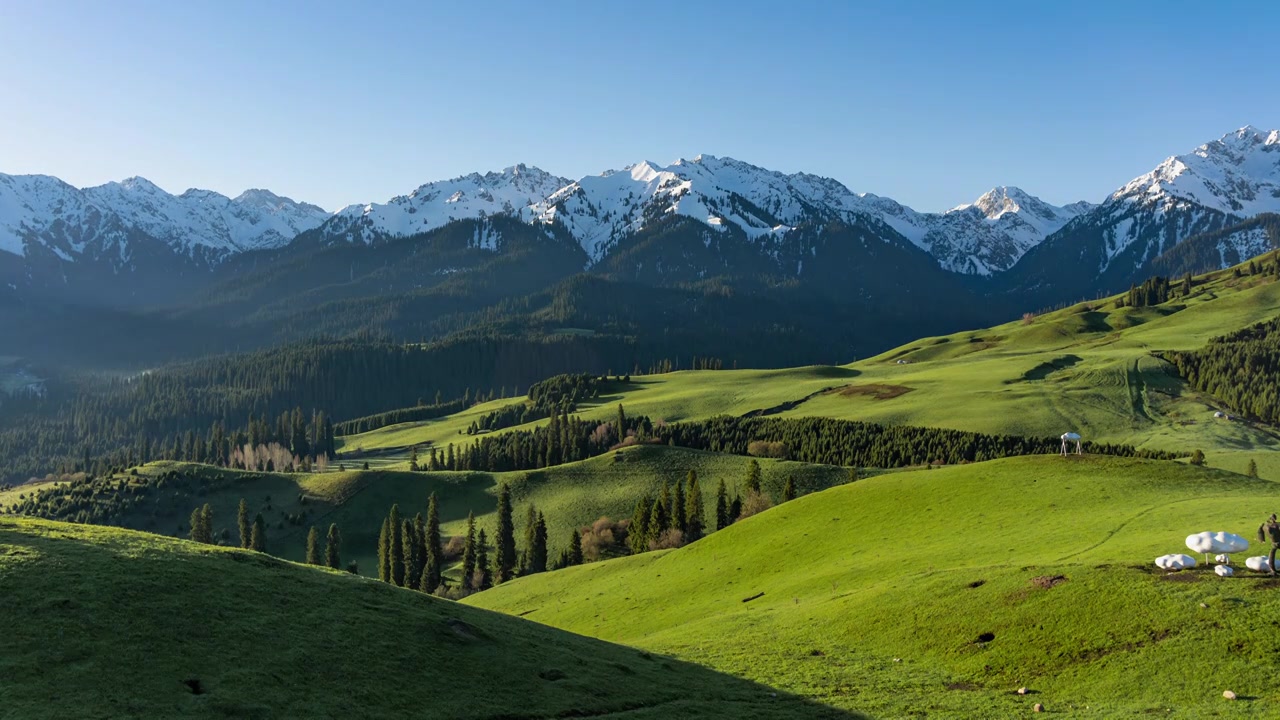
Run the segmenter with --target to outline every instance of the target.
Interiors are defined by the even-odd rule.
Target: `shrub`
[[[1034,320],[1037,314],[1030,312],[1024,312],[1021,318],[1022,325],[1030,325]]]
[[[683,532],[675,528],[664,531],[656,540],[651,541],[649,545],[650,550],[672,549],[681,547],[685,544]]]
[[[752,491],[747,496],[743,503],[741,512],[738,517],[738,519],[746,518],[764,511],[773,506],[772,500],[764,493]]]
[[[756,440],[749,443],[747,448],[747,452],[750,456],[783,459],[787,457],[789,449],[785,442]]]

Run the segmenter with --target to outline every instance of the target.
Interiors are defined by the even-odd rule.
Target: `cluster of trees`
[[[1148,307],[1162,304],[1174,296],[1174,289],[1169,279],[1161,276],[1155,276],[1147,279],[1140,285],[1131,285],[1128,294],[1117,303],[1119,307]],[[1190,294],[1193,287],[1192,276],[1187,272],[1177,290],[1177,295],[1184,297]]]
[[[1280,317],[1210,340],[1204,348],[1195,351],[1162,353],[1162,357],[1174,365],[1181,376],[1196,389],[1216,397],[1238,414],[1270,424],[1280,423]]]
[[[429,499],[426,519],[420,512],[412,519],[402,517],[398,504],[392,506],[381,527],[378,544],[378,579],[403,587],[407,587],[431,594],[442,586],[445,558],[440,527],[438,502],[436,494],[432,493]],[[474,517],[470,522],[474,528]]]
[[[699,422],[654,425],[647,417],[628,417],[619,405],[617,420],[611,423],[590,422],[567,416],[552,416],[552,422],[542,427],[483,437],[456,452],[451,445],[439,464],[434,449],[428,466],[454,470],[507,471],[536,469],[593,457],[618,446],[638,442],[654,442],[695,449],[743,455],[759,455],[832,465],[890,468],[929,464],[958,464],[1018,455],[1053,453],[1059,451],[1059,439],[987,434],[937,428],[886,425],[824,418],[718,417]],[[1084,443],[1089,453],[1169,459],[1177,454],[1106,443]]]
[[[620,404],[614,422],[585,421],[567,414],[552,414],[548,424],[529,430],[518,430],[497,435],[484,435],[471,444],[457,449],[450,443],[443,452],[438,448],[432,448],[426,466],[428,470],[468,470],[496,472],[544,468],[594,457],[620,445],[648,441],[654,437],[655,428],[647,417],[628,417]]]
[[[891,468],[930,464],[953,464],[977,462],[1011,456],[1053,453],[1060,451],[1060,439],[988,434],[938,428],[887,425],[825,418],[728,417],[722,416],[703,421],[659,426],[653,432],[657,440],[678,446],[746,456],[754,442],[773,443],[776,456],[803,462],[846,466]],[[1139,450],[1129,445],[1085,443],[1087,453],[1169,459],[1178,455],[1161,451]]]
[[[336,524],[330,524],[323,553],[321,554],[319,534],[315,525],[310,528],[307,538],[306,561],[309,564],[328,567],[334,569],[339,569],[341,564],[341,534]],[[353,573],[359,572],[354,563],[347,569]],[[242,499],[242,509],[245,507]]]
[[[382,524],[378,544],[378,579],[391,584],[445,597],[458,597],[524,576],[584,563],[583,531],[573,530],[566,546],[555,560],[551,560],[545,515],[531,504],[526,511],[523,548],[517,548],[513,506],[509,487],[504,483],[499,490],[495,536],[490,539],[483,528],[477,528],[474,513],[469,513],[466,535],[461,538],[460,554],[450,551],[456,544],[452,538],[446,547],[441,536],[437,499],[434,493],[430,496],[426,518],[420,512],[411,520],[403,516],[398,505],[393,505]],[[450,564],[460,559],[460,579],[451,587],[444,571]],[[600,539],[609,528],[604,528],[592,538],[592,551],[599,552],[603,543]],[[589,536],[594,528],[585,531]]]
[[[576,410],[578,402],[598,396],[602,386],[608,379],[589,374],[562,374],[530,386],[528,401],[509,405],[484,415],[468,427],[467,434],[473,435],[519,425],[557,415],[566,415]],[[623,378],[618,378],[618,382],[624,382]]]
[[[636,505],[629,528],[628,541],[633,554],[652,549],[678,547],[701,538],[706,528],[701,492],[696,471],[690,470],[686,478],[678,479],[672,489],[664,479],[657,497],[642,496]]]
[[[250,523],[246,499],[241,498],[238,509],[239,547],[266,553],[266,531],[264,518],[259,512]],[[191,512],[189,524],[189,539],[195,542],[214,545],[219,544],[215,536],[211,504],[206,503]]]
[[[352,435],[367,432],[391,425],[408,422],[417,422],[434,419],[461,412],[475,403],[469,399],[470,393],[469,388],[465,398],[442,402],[438,393],[434,404],[426,405],[420,400],[418,406],[388,411],[337,423],[333,426],[334,434],[338,436]],[[506,397],[504,387],[502,397]]]

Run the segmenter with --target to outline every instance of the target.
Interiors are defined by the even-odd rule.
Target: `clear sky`
[[[217,0],[77,2],[0,0],[0,173],[50,173],[81,187],[140,174],[174,193],[195,185],[234,195],[249,187],[263,187],[329,208],[405,194],[423,182],[525,162],[571,178],[647,160],[663,163],[703,153],[730,156],[776,170],[811,172],[836,178],[855,191],[887,195],[921,210],[940,210],[973,199],[996,184],[1016,185],[1053,203],[1095,200],[1163,160],[1246,124],[1280,129],[1280,2],[873,2],[869,0],[684,2],[607,0],[515,2],[310,2]]]

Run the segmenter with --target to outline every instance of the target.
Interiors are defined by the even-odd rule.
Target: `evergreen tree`
[[[201,507],[201,514],[202,542],[209,544],[215,544],[213,518],[211,505],[207,503]]]
[[[537,511],[532,502],[527,509],[526,520],[524,528],[524,542],[520,553],[518,565],[518,575],[529,574],[532,561],[531,555],[533,550],[537,519]]]
[[[483,528],[478,531],[476,546],[476,572],[480,575],[478,584],[475,582],[475,578],[470,579],[474,586],[478,585],[477,589],[486,589],[492,586],[492,575],[488,558],[488,548],[485,530]]]
[[[476,533],[474,512],[469,512],[467,524],[467,530],[462,561],[462,575],[464,587],[468,587],[476,568],[477,555],[476,550]]]
[[[731,523],[735,521],[741,516],[742,510],[742,497],[736,493],[729,505],[728,522]]]
[[[204,533],[202,528],[203,520],[203,516],[201,508],[194,508],[189,519],[190,526],[189,535],[189,539],[194,542],[204,543]]]
[[[702,537],[704,530],[704,522],[702,498],[696,471],[690,470],[688,474],[688,488],[686,502],[685,537],[688,542],[692,542]]]
[[[859,478],[859,474],[857,466],[850,466],[848,473],[848,481],[851,483],[856,482]]]
[[[421,588],[424,592],[432,593],[442,584],[443,552],[437,494],[433,492],[429,498],[428,513],[425,534],[425,563],[421,580]]]
[[[752,492],[761,493],[761,469],[759,463],[753,458],[748,465],[748,474],[746,484],[746,488],[749,495]]]
[[[548,563],[548,545],[547,528],[543,514],[539,512],[537,516],[530,554],[529,566],[527,572],[531,574],[546,572]]]
[[[416,472],[420,469],[418,461],[418,449],[416,445],[411,449],[411,457],[409,467],[410,471]]]
[[[306,563],[313,565],[321,565],[319,542],[319,535],[316,526],[311,526],[307,537],[306,554]]]
[[[649,543],[655,542],[660,538],[663,533],[670,529],[670,517],[668,516],[667,506],[662,503],[661,498],[658,498],[653,504],[649,515],[647,531],[645,539],[645,546],[647,550]]]
[[[265,521],[260,513],[256,515],[252,525],[251,534],[251,549],[263,553],[267,552],[265,541]]]
[[[1204,466],[1206,462],[1204,453],[1199,449],[1193,450],[1190,460],[1190,464],[1197,466]]]
[[[626,418],[625,413],[621,404],[618,404],[616,430],[618,437],[618,441],[621,442],[626,438]]]
[[[402,547],[404,587],[418,589],[418,585],[413,582],[415,569],[418,573],[417,580],[421,580],[421,565],[422,545],[418,537],[413,521],[405,518],[402,523],[401,541]]]
[[[668,482],[664,479],[657,498],[657,502],[663,506],[663,513],[669,523],[671,516],[673,497]],[[655,533],[651,533],[650,540],[657,536]],[[665,526],[662,530],[668,529]],[[652,521],[652,512],[650,516]]]
[[[794,478],[792,475],[788,475],[785,482],[783,490],[783,502],[787,502],[796,498],[796,490]]]
[[[331,524],[328,532],[325,553],[325,563],[327,567],[335,569],[340,569],[340,555],[341,537],[337,524]]]
[[[421,513],[416,513],[413,524],[414,530],[413,546],[414,550],[413,560],[410,564],[410,571],[406,577],[406,587],[420,588],[427,565],[428,560],[427,537],[426,521]]]
[[[388,518],[390,558],[389,566],[391,583],[399,587],[404,587],[405,581],[405,570],[402,540],[403,531],[401,515],[397,504],[392,505]]]
[[[581,565],[584,561],[581,540],[581,534],[579,530],[572,529],[567,556],[567,566],[572,566]]]
[[[678,479],[676,483],[672,502],[671,515],[671,524],[673,528],[679,529],[682,533],[686,531],[687,527],[686,504],[686,498],[683,480]]]
[[[638,554],[647,550],[649,530],[649,519],[654,500],[646,494],[637,502],[629,528],[628,543],[633,553]]]
[[[722,478],[717,486],[716,507],[716,524],[715,529],[719,530],[723,529],[729,525],[731,521],[729,504],[726,485]]]
[[[512,579],[516,563],[516,553],[510,491],[509,486],[505,483],[500,487],[497,512],[497,528],[495,542],[495,550],[493,582],[499,584]]]
[[[391,582],[390,563],[390,537],[389,522],[387,518],[383,518],[378,544],[378,579],[384,582]]]
[[[1255,459],[1250,459],[1247,469],[1246,474],[1248,477],[1255,478],[1259,478],[1257,465]]]
[[[246,500],[242,497],[239,502],[238,515],[238,522],[240,541],[240,547],[247,550],[250,546],[251,532],[248,508]]]

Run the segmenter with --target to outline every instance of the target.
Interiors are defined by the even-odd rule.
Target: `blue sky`
[[[887,195],[921,210],[939,210],[973,199],[995,184],[1017,185],[1056,204],[1100,197],[1161,161],[1246,124],[1280,129],[1280,70],[1272,31],[1280,25],[1280,3],[943,2],[492,2],[338,3],[316,2],[60,2],[0,3],[0,173],[49,173],[81,186],[142,174],[173,193],[196,185],[233,195],[248,187],[263,187],[329,208],[407,193],[423,182],[525,162],[572,178],[645,160],[663,163],[701,153],[725,155],[786,172],[805,171],[837,178],[855,191]]]

